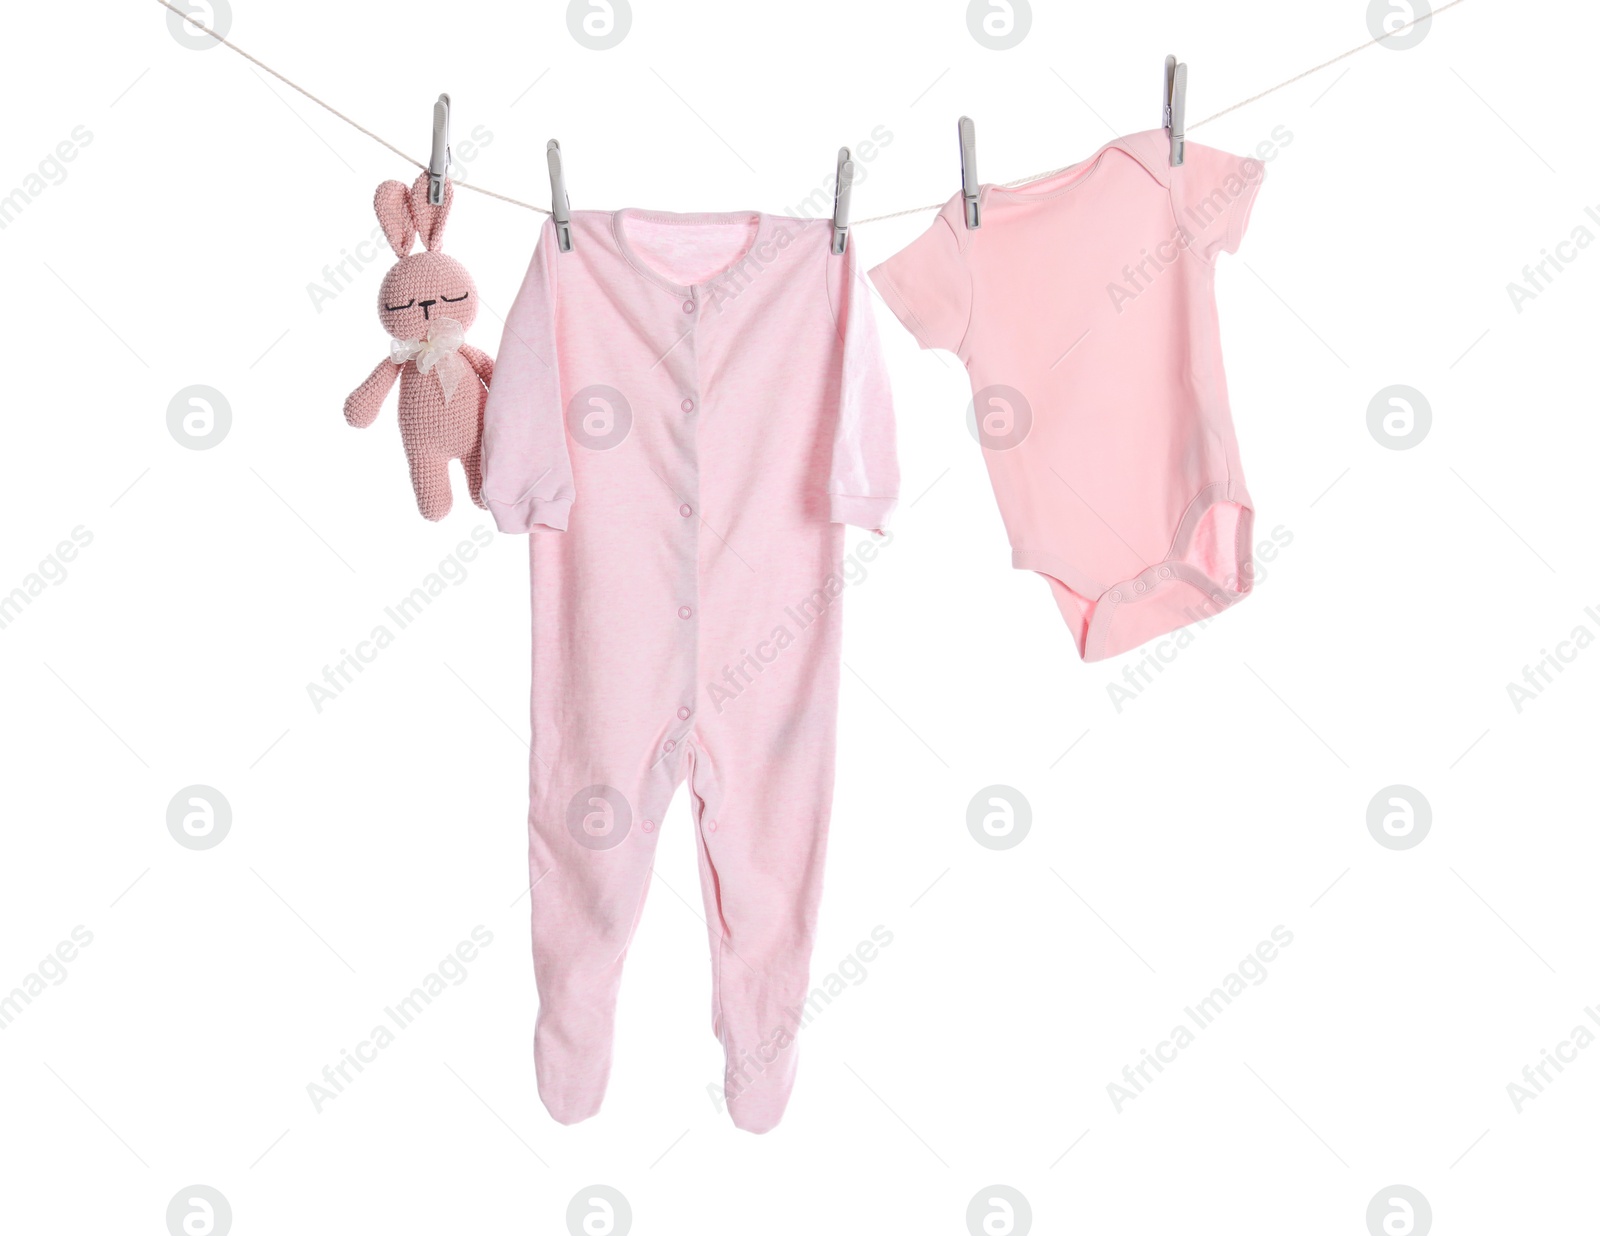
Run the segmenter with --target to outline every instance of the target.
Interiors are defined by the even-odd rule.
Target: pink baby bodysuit
[[[869,274],[887,302],[923,347],[953,351],[969,368],[977,429],[1016,565],[1045,577],[1086,661],[1110,657],[1232,605],[1250,592],[1252,505],[1241,470],[1224,379],[1213,281],[1215,257],[1236,251],[1263,174],[1263,165],[1189,142],[1182,166],[1170,168],[1168,135],[1159,129],[1114,140],[1082,164],[1017,189],[982,186],[979,229],[965,228],[962,197],[951,198],[925,234]]]
[[[573,213],[571,251],[561,252],[547,222],[506,325],[484,420],[484,495],[501,531],[529,532],[533,622],[529,831],[533,951],[540,999],[534,1052],[540,1095],[553,1116],[568,1124],[595,1114],[606,1088],[621,967],[649,884],[659,827],[678,784],[688,777],[713,965],[712,1027],[726,1050],[726,1106],[738,1127],[763,1132],[779,1121],[792,1086],[834,781],[845,523],[882,530],[899,490],[891,402],[865,284],[855,272],[853,253],[831,254],[831,223],[746,213],[679,215],[630,211]]]

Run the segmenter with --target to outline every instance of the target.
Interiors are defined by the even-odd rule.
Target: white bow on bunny
[[[465,341],[465,333],[461,323],[451,318],[444,317],[433,320],[424,339],[391,339],[391,362],[399,367],[415,358],[418,373],[425,374],[437,369],[436,376],[446,401],[450,400],[458,383],[466,376],[469,368],[458,352]]]

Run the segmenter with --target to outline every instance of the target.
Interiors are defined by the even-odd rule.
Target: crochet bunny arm
[[[344,415],[347,423],[354,427],[365,428],[375,421],[390,390],[393,386],[400,368],[389,359],[382,360],[364,382],[351,393],[344,403]]]
[[[495,360],[485,352],[470,344],[463,343],[460,349],[460,353],[486,387],[491,384]]]

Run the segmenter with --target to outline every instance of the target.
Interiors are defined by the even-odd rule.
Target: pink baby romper
[[[713,964],[712,1027],[726,1051],[726,1104],[737,1127],[762,1133],[780,1120],[795,1077],[797,1024],[806,993],[833,787],[840,656],[843,524],[884,529],[898,492],[892,408],[866,288],[848,253],[831,254],[831,223],[754,214],[665,214],[633,210],[573,213],[571,251],[561,252],[547,222],[505,328],[484,424],[484,495],[501,531],[530,534],[533,635],[529,833],[533,949],[540,1005],[534,1037],[541,1100],[565,1124],[596,1113],[607,1085],[620,970],[649,884],[659,825],[680,782],[688,778]]]
[[[953,197],[921,238],[870,272],[884,298],[922,347],[953,351],[969,369],[977,428],[1016,566],[1044,577],[1085,661],[1108,658],[1229,607],[1250,593],[1252,505],[1240,463],[1224,376],[1214,285],[1215,257],[1236,251],[1263,175],[1263,165],[1190,142],[1182,166],[1170,167],[1168,135],[1156,129],[1112,141],[1084,163],[1018,188],[981,187],[981,227],[965,228],[962,197]]]

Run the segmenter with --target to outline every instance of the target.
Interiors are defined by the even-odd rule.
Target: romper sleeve
[[[556,274],[552,257],[555,242],[551,225],[546,221],[522,285],[507,317],[484,414],[483,445],[483,495],[498,528],[505,533],[527,533],[540,526],[565,531],[575,489],[566,441],[554,325]]]
[[[1209,264],[1221,253],[1236,253],[1245,230],[1254,201],[1265,174],[1265,166],[1259,159],[1245,158],[1193,143],[1186,143],[1183,166],[1172,169],[1173,204],[1179,220],[1189,238],[1189,249]]]
[[[929,228],[908,246],[869,272],[871,279],[891,309],[923,349],[938,349],[959,353],[967,333],[972,311],[972,280],[963,255],[964,230],[959,196],[942,209]]]
[[[829,522],[852,524],[881,534],[887,527],[898,498],[899,481],[892,397],[872,312],[870,293],[855,262],[855,245],[850,243],[841,257],[827,252],[829,299],[842,348],[836,424],[828,489]]]

